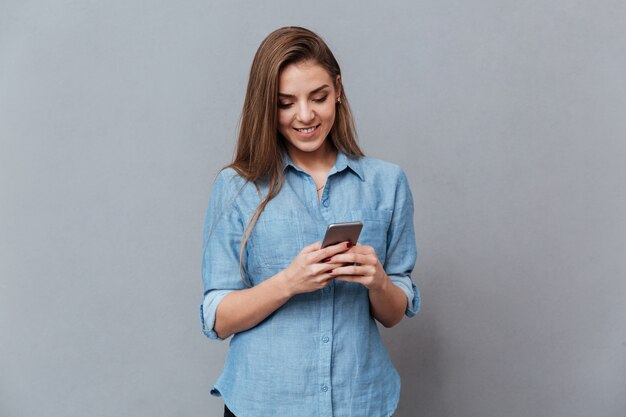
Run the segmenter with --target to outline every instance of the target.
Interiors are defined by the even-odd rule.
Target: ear
[[[342,92],[342,88],[341,75],[337,75],[336,78],[335,82],[335,86],[338,98],[339,97],[340,97]]]

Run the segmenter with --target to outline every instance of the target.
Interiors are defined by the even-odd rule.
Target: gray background
[[[408,174],[416,204],[415,222],[420,255],[414,276],[423,293],[423,312],[382,334],[404,382],[397,416],[468,417],[623,417],[626,412],[626,4],[622,1],[433,0],[416,2],[310,1],[239,2],[235,1],[5,1],[0,1],[0,415],[9,417],[122,416],[220,416],[222,403],[208,393],[221,368],[228,344],[205,340],[199,326],[201,229],[212,178],[231,158],[250,62],[261,39],[274,28],[291,24],[310,26],[326,39],[342,64],[345,87],[355,112],[362,146],[369,155],[400,163]]]

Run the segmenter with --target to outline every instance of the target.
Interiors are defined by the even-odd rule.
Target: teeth
[[[306,134],[309,133],[313,132],[315,129],[315,127],[310,127],[312,128],[299,129],[295,129],[301,132]]]

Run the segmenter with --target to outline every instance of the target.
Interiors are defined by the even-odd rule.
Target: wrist
[[[387,291],[389,287],[389,285],[393,285],[392,281],[391,280],[387,274],[383,272],[382,277],[379,281],[379,282],[374,288],[370,288],[370,292],[371,291],[379,293],[383,293]]]
[[[295,294],[291,288],[290,284],[291,280],[288,273],[286,269],[281,271],[270,279],[268,280],[268,284],[270,281],[275,293],[280,295],[280,297],[286,300],[290,299]]]

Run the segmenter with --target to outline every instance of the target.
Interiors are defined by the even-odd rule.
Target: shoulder
[[[406,182],[406,176],[403,169],[398,165],[394,163],[379,159],[370,157],[361,157],[358,161],[362,169],[365,180],[384,180],[387,182]]]
[[[233,168],[227,167],[218,172],[212,184],[212,194],[237,194],[245,187],[248,182],[236,172]]]
[[[245,179],[240,176],[234,169],[230,167],[222,168],[218,173],[215,178],[215,184],[226,185],[226,186],[231,185],[241,185],[245,183]]]
[[[360,161],[364,182],[369,189],[376,193],[377,198],[387,199],[389,201],[394,201],[393,206],[399,205],[404,206],[412,200],[412,194],[408,179],[403,169],[400,165],[379,159],[367,157],[362,157]]]
[[[241,197],[242,192],[246,186],[248,182],[242,177],[232,168],[224,168],[218,172],[213,181],[210,188],[210,200],[213,205],[222,206],[236,206],[238,201]]]
[[[210,200],[217,200],[216,204],[235,207],[246,218],[255,211],[261,201],[261,197],[260,190],[254,182],[250,181],[243,177],[233,168],[228,167],[222,169],[217,175],[212,185]]]

